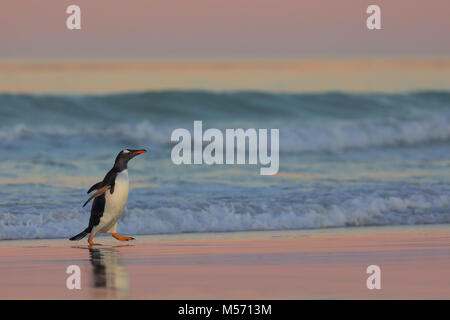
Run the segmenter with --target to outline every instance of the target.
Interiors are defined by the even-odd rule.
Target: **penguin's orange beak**
[[[140,154],[148,152],[144,149],[140,150],[137,150],[133,152],[133,155],[137,155]]]

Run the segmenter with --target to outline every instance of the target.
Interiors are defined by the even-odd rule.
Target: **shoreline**
[[[137,241],[121,243],[110,237],[97,237],[102,246],[89,248],[84,241],[75,242],[59,239],[0,240],[0,299],[353,299],[450,299],[450,279],[447,274],[450,264],[450,224],[434,225],[362,227],[297,230],[175,234],[136,236]],[[81,290],[70,290],[66,288],[66,268],[70,265],[79,265],[81,272]],[[381,290],[370,290],[366,288],[367,277],[366,268],[373,263],[381,267]]]
[[[220,235],[258,234],[260,235],[266,233],[280,233],[313,232],[342,231],[359,230],[364,231],[362,230],[393,229],[397,229],[401,232],[407,232],[408,228],[414,229],[432,227],[450,227],[450,223],[440,223],[436,224],[425,224],[403,225],[382,225],[360,226],[356,226],[317,228],[293,229],[254,230],[224,231],[187,232],[177,233],[166,233],[144,234],[134,234],[133,237],[177,237],[175,238],[186,236],[186,237],[195,236],[203,237],[207,235],[212,235],[215,237]],[[63,241],[68,240],[69,235],[67,238],[35,238],[13,239],[0,239],[0,250],[3,242],[26,241],[49,241],[58,240]],[[111,237],[106,234],[95,236],[95,239],[108,239]],[[75,241],[72,243],[79,243],[87,239],[87,237],[79,241]]]

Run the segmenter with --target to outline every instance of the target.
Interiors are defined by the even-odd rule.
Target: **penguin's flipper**
[[[97,183],[90,187],[91,188],[87,191],[88,195],[90,193],[94,190],[96,190],[102,187],[102,185],[103,181],[101,181]]]
[[[101,188],[97,191],[84,203],[83,207],[85,207],[89,202],[89,201],[98,196],[103,194],[112,187],[110,186],[112,185],[107,185]]]

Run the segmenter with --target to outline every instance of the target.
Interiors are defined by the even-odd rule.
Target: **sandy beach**
[[[357,228],[290,231],[275,231],[136,236],[136,241],[122,244],[109,237],[99,237],[98,241],[104,246],[89,248],[84,241],[76,242],[60,239],[44,240],[0,241],[0,299],[350,299],[450,299],[450,225],[429,225],[422,226]],[[368,290],[366,286],[366,268],[373,263],[381,267],[381,290]],[[66,268],[70,265],[78,265],[81,270],[81,290],[70,290],[66,288]]]

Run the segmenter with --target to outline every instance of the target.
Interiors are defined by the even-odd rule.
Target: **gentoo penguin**
[[[89,245],[100,245],[93,243],[94,237],[98,234],[105,233],[109,233],[118,240],[125,241],[134,240],[134,238],[122,236],[116,233],[117,220],[122,216],[127,201],[129,190],[129,181],[127,167],[128,161],[138,155],[146,152],[146,150],[138,150],[124,149],[117,156],[113,167],[106,175],[102,181],[95,184],[88,190],[88,194],[94,190],[98,190],[84,203],[83,208],[90,200],[94,199],[91,210],[91,214],[88,227],[83,231],[68,240],[80,240],[90,233],[88,241]]]

